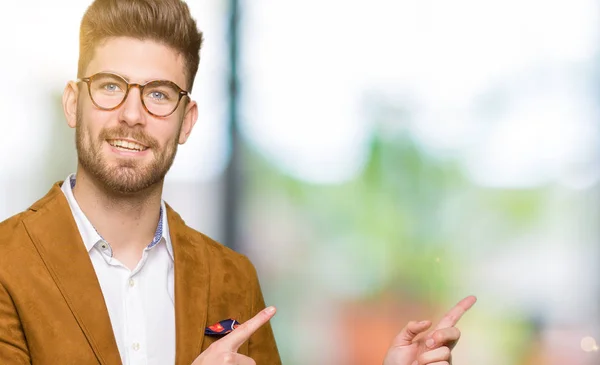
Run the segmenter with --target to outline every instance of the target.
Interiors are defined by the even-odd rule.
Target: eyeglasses
[[[189,95],[188,91],[183,90],[173,82],[166,80],[158,80],[150,81],[143,85],[134,83],[129,83],[122,77],[113,73],[101,72],[88,77],[78,79],[77,82],[85,82],[88,86],[89,95],[94,105],[100,109],[109,111],[117,108],[123,104],[126,99],[131,88],[137,86],[140,90],[140,96],[143,107],[150,114],[157,117],[166,117],[171,115],[177,108],[182,98]]]

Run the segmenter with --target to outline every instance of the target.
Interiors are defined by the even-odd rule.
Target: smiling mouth
[[[107,140],[108,143],[112,146],[119,150],[123,151],[132,152],[139,152],[144,151],[149,148],[148,147],[135,142],[124,140],[115,139],[113,140]]]

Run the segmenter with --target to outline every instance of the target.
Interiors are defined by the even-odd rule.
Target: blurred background
[[[519,365],[599,365],[600,317],[599,243],[600,199],[600,4],[593,0],[453,0],[317,0],[188,0],[206,40],[193,97],[200,105],[200,118],[188,143],[182,146],[165,184],[165,199],[180,212],[189,225],[248,255],[257,267],[267,303],[280,307],[273,324],[284,364],[379,364],[392,338],[408,320],[437,319],[463,296],[477,294],[479,302],[459,323],[464,336],[455,351],[454,364]],[[2,87],[0,91],[0,221],[23,210],[76,168],[74,133],[65,123],[59,98],[67,81],[76,78],[79,22],[90,0],[30,0],[3,4],[0,13]]]

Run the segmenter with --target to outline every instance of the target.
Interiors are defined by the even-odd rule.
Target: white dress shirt
[[[142,258],[133,271],[129,269],[112,256],[112,250],[109,243],[102,238],[82,211],[73,194],[72,189],[75,185],[75,174],[71,174],[62,185],[62,190],[66,197],[97,276],[105,301],[123,365],[166,365],[175,363],[175,324],[174,301],[174,267],[173,254],[166,214],[165,202],[161,201],[161,214],[154,240],[144,249]]]

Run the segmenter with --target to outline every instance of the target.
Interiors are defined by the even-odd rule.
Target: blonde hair
[[[96,47],[107,38],[124,36],[145,40],[152,40],[168,46],[181,54],[185,61],[185,73],[187,81],[187,91],[191,91],[200,60],[200,50],[203,40],[203,33],[199,31],[186,3],[180,0],[95,0],[88,8],[82,20],[80,30],[80,43],[78,69],[78,78],[89,76],[83,74],[93,57]]]

